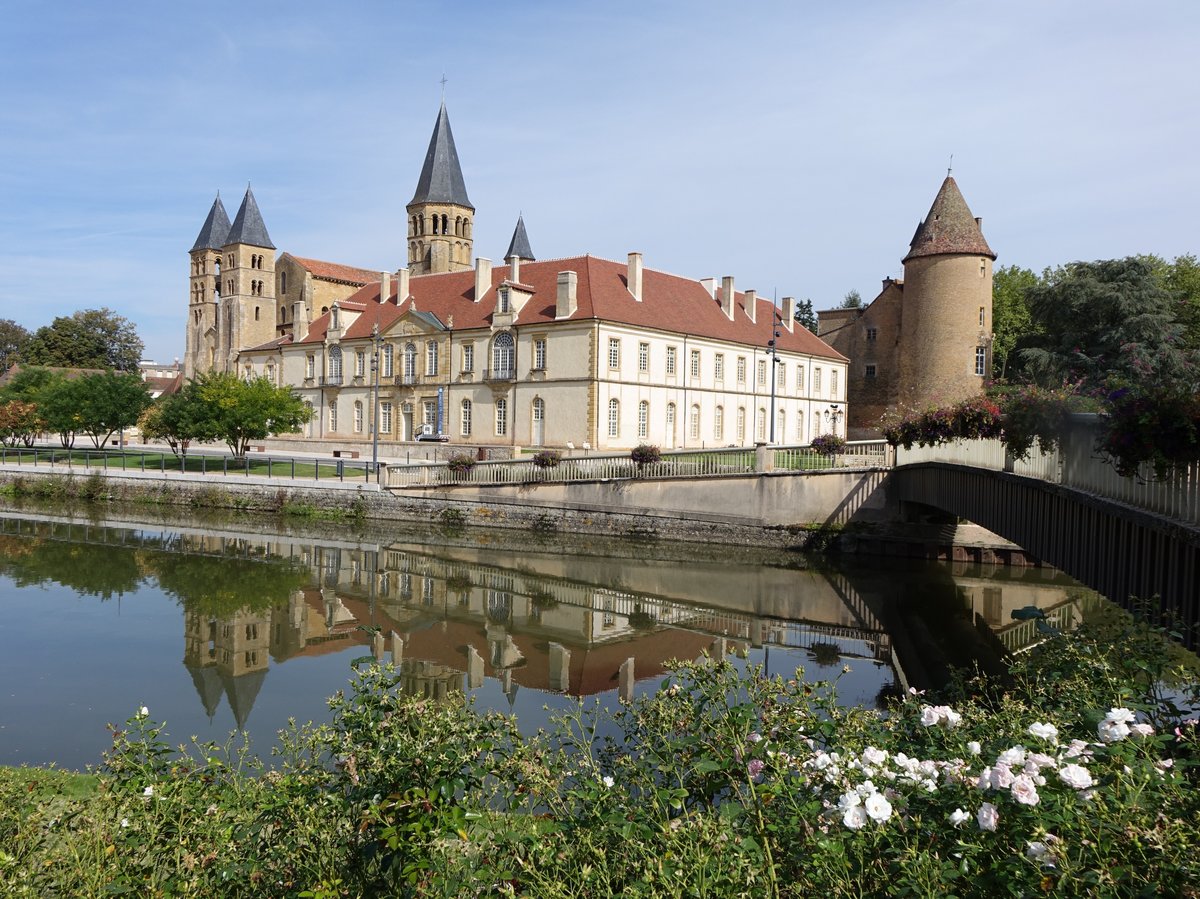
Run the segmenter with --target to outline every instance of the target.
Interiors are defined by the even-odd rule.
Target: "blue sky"
[[[811,298],[819,309],[834,305],[853,287],[870,300],[884,276],[898,276],[911,233],[930,205],[953,153],[954,174],[1001,264],[1044,265],[1149,252],[1169,257],[1196,252],[1200,189],[1195,153],[1200,144],[1200,4],[1069,0],[862,2],[369,2],[107,3],[4,0],[0,48],[0,315],[33,328],[80,308],[108,306],[135,321],[151,356],[164,362],[182,354],[189,250],[218,189],[231,217],[250,182],[275,245],[298,255],[389,271],[405,263],[402,207],[411,198],[439,103],[441,77],[476,221],[475,253],[499,261],[520,212],[539,259],[588,253],[618,259],[637,249],[650,267],[698,278],[733,274],[739,288]]]

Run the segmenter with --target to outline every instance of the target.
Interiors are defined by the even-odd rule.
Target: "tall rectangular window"
[[[469,399],[463,399],[461,404],[460,425],[460,432],[462,436],[470,436],[472,428],[472,401]]]
[[[714,377],[717,382],[723,382],[724,378],[724,355],[719,353],[715,355],[714,366]]]
[[[365,373],[365,353],[362,349],[355,352],[355,377],[363,377]]]
[[[608,409],[608,437],[619,437],[619,426],[620,418],[619,401],[614,398],[609,400]]]
[[[385,378],[389,378],[393,377],[394,369],[394,348],[391,344],[387,344],[382,347],[381,377]]]
[[[496,400],[495,405],[495,432],[497,436],[505,436],[507,433],[507,399],[502,397]]]
[[[380,406],[380,424],[379,429],[382,434],[390,434],[392,430],[392,426],[393,406],[391,402],[382,402]]]
[[[701,354],[699,350],[692,350],[690,354],[690,376],[697,379],[700,375],[701,359]]]
[[[619,338],[609,338],[608,345],[608,365],[610,369],[615,369],[619,368],[620,356],[620,342]]]
[[[438,343],[432,340],[427,342],[427,351],[426,374],[430,376],[437,376],[439,365],[438,352]]]
[[[766,378],[766,360],[761,359],[757,361],[757,383],[760,385],[764,385],[767,383]]]
[[[329,406],[329,427],[330,431],[335,432],[338,430],[338,424],[337,401],[332,399]]]
[[[546,340],[543,338],[538,338],[534,340],[534,370],[544,370],[546,367]]]
[[[815,396],[819,396],[821,391],[822,371],[820,367],[815,367],[813,374],[813,391]]]
[[[738,407],[736,414],[736,439],[739,444],[743,443],[745,439],[746,417],[745,407]]]
[[[745,384],[746,380],[746,358],[739,356],[736,365],[736,379],[738,384]]]
[[[700,436],[700,406],[697,404],[691,407],[689,419],[689,432],[692,440],[699,440]]]
[[[646,439],[648,435],[649,404],[648,401],[640,401],[638,408],[638,435],[639,439]]]
[[[986,347],[980,346],[975,349],[975,374],[978,376],[984,376],[986,373]]]
[[[838,398],[839,372],[836,368],[830,372],[830,378],[831,386],[830,384],[831,393],[830,395],[833,400]]]
[[[649,355],[649,344],[641,341],[638,345],[638,372],[647,372],[649,367],[648,363]]]
[[[779,388],[782,388],[786,386],[786,365],[782,363],[777,363],[776,370],[776,383]]]
[[[424,423],[432,426],[436,426],[436,410],[437,406],[435,401],[425,401],[423,404],[423,409]]]
[[[677,348],[674,346],[668,346],[666,349],[666,375],[676,375],[676,366]]]
[[[474,344],[465,344],[462,348],[462,372],[473,372],[474,368]]]
[[[803,393],[804,387],[804,383],[805,369],[803,364],[799,364],[797,367],[797,371],[796,388],[798,393]]]
[[[305,376],[308,380],[314,377],[315,367],[315,359],[314,355],[310,354],[306,356],[305,369]]]
[[[714,439],[718,441],[723,440],[724,420],[723,422],[724,413],[723,406],[717,405],[714,411]]]

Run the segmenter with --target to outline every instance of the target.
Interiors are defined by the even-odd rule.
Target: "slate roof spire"
[[[228,216],[218,193],[192,248],[191,252],[203,249],[219,250],[227,244],[226,239],[230,229],[230,222]]]
[[[248,185],[245,195],[224,244],[244,244],[271,249],[276,249],[270,239],[252,191]]]
[[[536,261],[531,249],[523,220],[523,215],[519,215],[518,221],[508,248],[503,258],[507,260],[515,256],[524,261]]]
[[[475,211],[468,197],[444,100],[441,105],[414,196],[408,205],[427,203],[442,203],[459,205]]]
[[[973,216],[953,177],[947,175],[926,217],[918,226],[910,245],[910,250],[903,261],[907,262],[914,258],[948,254],[974,254],[988,256],[994,260],[996,256],[983,236],[979,223]]]

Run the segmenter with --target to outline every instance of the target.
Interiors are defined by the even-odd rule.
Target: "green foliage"
[[[795,309],[794,321],[814,334],[818,332],[818,319],[813,307],[812,299],[806,298],[797,301]]]
[[[846,439],[837,434],[822,434],[812,440],[811,445],[812,450],[821,456],[832,457],[845,453],[848,445]]]
[[[291,594],[308,583],[309,573],[300,563],[291,560],[228,558],[216,566],[210,557],[177,552],[150,553],[146,558],[146,564],[163,591],[175,597],[188,613],[219,617],[231,615],[241,610],[256,610],[286,602]]]
[[[0,319],[0,373],[7,371],[11,366],[20,360],[21,354],[30,339],[30,332],[25,328],[11,319]]]
[[[1113,463],[1118,473],[1124,476],[1135,476],[1141,474],[1143,465],[1148,465],[1156,477],[1165,479],[1173,470],[1182,470],[1200,460],[1200,395],[1168,384],[1141,391],[1119,391],[1111,397],[1098,450]]]
[[[1031,378],[1043,387],[1059,387],[1066,383],[1080,384],[1088,391],[1157,383],[1174,383],[1196,389],[1200,384],[1197,352],[1184,343],[1184,328],[1179,319],[1179,299],[1161,283],[1153,263],[1144,258],[1132,257],[1124,259],[1071,264],[1053,273],[1046,282],[1026,290],[1034,329],[1040,334],[1019,352]]]
[[[861,295],[857,289],[853,289],[846,293],[841,303],[839,308],[848,309],[855,309],[862,308],[863,304]]]
[[[465,475],[472,471],[477,463],[476,458],[472,455],[468,453],[455,453],[448,458],[446,465],[449,472],[455,475]]]
[[[551,469],[557,467],[560,463],[562,459],[562,453],[556,450],[549,449],[547,450],[541,450],[534,454],[532,458],[532,465],[539,469]]]
[[[161,397],[145,410],[138,423],[142,436],[151,440],[160,440],[167,443],[173,454],[185,459],[191,442],[203,433],[205,416],[202,403],[186,389],[182,392]]]
[[[106,308],[77,311],[70,316],[56,317],[51,324],[39,328],[28,341],[22,352],[22,361],[32,365],[74,368],[106,369],[136,373],[144,347],[132,322]]]
[[[5,537],[0,537],[0,571],[20,586],[56,583],[85,596],[94,596],[106,601],[135,591],[145,578],[134,549],[121,546],[105,546],[71,542],[59,539]]]
[[[1042,283],[1038,275],[1030,270],[1011,265],[995,269],[993,275],[992,347],[994,372],[1002,379],[1007,374],[1009,357],[1019,338],[1033,333],[1033,324],[1027,292]]]
[[[117,431],[134,426],[142,413],[152,402],[147,386],[139,374],[111,372],[87,375],[67,382],[71,385],[69,392],[71,399],[78,404],[76,429],[88,435],[96,447],[103,446]]]
[[[1069,427],[1071,413],[1080,410],[1080,400],[1073,390],[1065,388],[1048,389],[1033,386],[1023,388],[1005,397],[1002,404],[1003,426],[1001,437],[1009,454],[1016,459],[1022,460],[1028,458],[1035,442],[1042,453],[1050,453],[1056,450]]]
[[[187,384],[181,392],[186,411],[179,416],[196,439],[225,441],[235,458],[243,458],[251,441],[281,434],[298,432],[311,416],[311,410],[289,388],[276,386],[264,377],[244,380],[231,373],[204,373]]]
[[[932,446],[959,440],[995,438],[1001,435],[1001,409],[992,399],[982,395],[969,398],[953,406],[888,415],[882,423],[882,432],[889,444],[910,449],[913,445]]]
[[[631,451],[630,457],[637,467],[639,472],[647,466],[661,461],[661,451],[658,446],[647,444],[640,444]]]
[[[0,442],[7,446],[15,446],[19,444],[31,445],[35,437],[45,426],[39,414],[37,404],[14,399],[6,402],[0,401]]]

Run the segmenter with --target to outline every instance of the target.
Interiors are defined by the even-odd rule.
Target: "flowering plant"
[[[639,470],[648,465],[656,463],[661,460],[661,451],[658,446],[647,444],[640,444],[633,449],[630,454],[630,458],[637,466]]]
[[[1200,460],[1200,397],[1188,391],[1169,388],[1138,391],[1121,390],[1110,395],[1103,433],[1098,447],[1099,451],[1111,461],[1119,474],[1126,476],[1137,475],[1143,464],[1148,464],[1158,478],[1165,478],[1172,470],[1183,468]]]
[[[464,475],[472,471],[476,464],[476,460],[474,456],[466,453],[457,453],[448,457],[447,464],[447,470],[453,474],[458,475]]]
[[[533,455],[532,460],[533,466],[540,469],[549,469],[557,467],[560,463],[562,459],[562,453],[556,450],[541,450]]]
[[[847,446],[847,441],[841,436],[834,434],[822,434],[812,440],[811,449],[819,455],[830,457],[845,453]]]

